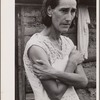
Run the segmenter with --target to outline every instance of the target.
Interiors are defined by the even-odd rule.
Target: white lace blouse
[[[70,53],[75,47],[72,41],[67,37],[61,35],[60,37],[62,42],[62,45],[61,50],[57,49],[48,38],[47,36],[39,35],[41,34],[37,33],[33,35],[27,43],[25,49],[23,57],[24,64],[26,75],[28,79],[34,93],[35,100],[50,100],[50,99],[47,94],[47,93],[43,87],[42,83],[41,82],[34,74],[31,60],[28,57],[27,52],[32,45],[36,45],[42,48],[46,53],[48,57],[49,61],[52,66],[53,67],[57,70],[62,71],[64,71],[65,67],[67,63],[68,58]],[[78,95],[77,97],[76,91],[75,91],[73,86],[70,86],[66,91],[62,97],[61,100],[79,100]],[[62,66],[59,62],[61,61],[63,63]]]

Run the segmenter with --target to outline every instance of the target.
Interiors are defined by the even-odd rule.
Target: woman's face
[[[58,0],[60,1],[58,6],[54,9],[52,11],[52,25],[54,28],[55,29],[60,32],[62,33],[66,33],[68,30],[71,24],[71,23],[75,16],[76,8],[76,1],[74,0]]]

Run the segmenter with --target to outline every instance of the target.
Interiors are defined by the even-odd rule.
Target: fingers
[[[82,63],[84,61],[84,57],[82,53],[80,51],[76,50],[72,51],[72,52],[69,57],[69,58],[72,62],[76,62],[78,64]]]
[[[41,67],[41,66],[36,65],[38,64],[33,64],[34,69],[42,70]]]
[[[36,60],[36,64],[40,66],[42,65],[42,67],[46,69],[48,66],[48,68],[51,67],[50,63],[46,61],[40,60]]]
[[[33,64],[33,69],[34,67],[33,71],[34,73],[37,77],[38,78],[41,80],[47,79],[48,73],[44,70],[43,65],[41,68],[41,66],[37,64]],[[44,62],[41,60],[37,60],[37,63],[42,64]]]
[[[36,60],[36,63],[42,65],[44,65],[46,63],[42,60]]]
[[[34,73],[37,77],[38,78],[41,80],[44,80],[49,78],[48,74],[40,71],[36,69],[34,69]]]
[[[72,54],[74,54],[82,56],[84,59],[83,53],[77,50],[72,51]]]
[[[37,74],[41,73],[41,71],[37,69],[35,69],[34,67],[33,72]]]
[[[45,74],[37,69],[34,69],[33,71],[36,76],[40,79],[40,77],[41,77]]]
[[[37,70],[41,72],[46,72],[44,73],[48,72],[48,69],[44,67],[46,66],[41,66],[36,64],[33,64],[33,68],[35,69],[32,70]]]

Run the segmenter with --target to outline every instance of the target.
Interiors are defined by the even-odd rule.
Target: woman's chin
[[[61,30],[62,35],[63,34],[67,33],[69,28],[67,29],[65,29]]]

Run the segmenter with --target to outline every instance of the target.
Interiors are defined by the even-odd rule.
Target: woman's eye
[[[69,10],[64,10],[62,11],[67,13],[68,11]]]
[[[70,13],[75,13],[76,11],[76,9],[70,9],[72,10],[68,9],[61,9],[60,11],[67,14],[67,13],[72,12]]]
[[[71,13],[75,13],[76,11],[76,9],[72,9],[71,12]]]
[[[66,13],[68,13],[69,10],[67,9],[62,9],[61,12]]]

